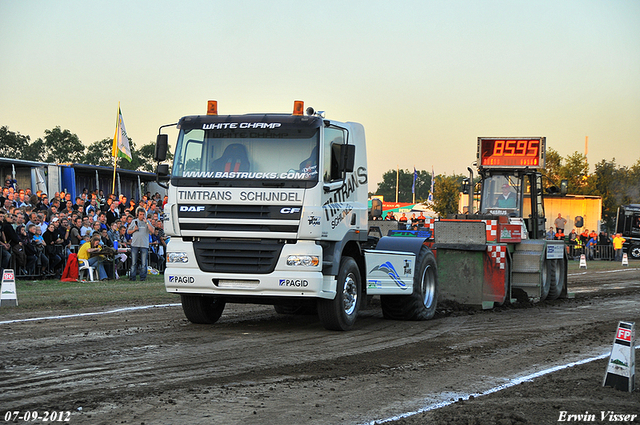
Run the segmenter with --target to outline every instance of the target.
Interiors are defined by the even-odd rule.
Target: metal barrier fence
[[[600,245],[596,245],[593,249],[589,249],[585,246],[573,245],[567,245],[567,252],[569,259],[579,259],[583,253],[588,260],[615,260],[615,253],[612,244],[602,244]]]

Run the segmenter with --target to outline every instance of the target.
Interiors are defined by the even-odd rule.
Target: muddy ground
[[[190,325],[179,306],[117,311],[106,314],[12,322],[7,321],[55,315],[51,312],[4,315],[0,327],[0,422],[8,411],[20,412],[14,423],[44,423],[44,419],[25,421],[24,412],[63,412],[62,418],[73,424],[358,424],[370,423],[432,424],[536,424],[557,423],[570,415],[585,415],[582,423],[610,423],[612,418],[639,423],[640,391],[628,393],[601,386],[608,357],[558,371],[497,391],[523,377],[569,363],[592,359],[610,351],[618,320],[640,322],[640,268],[614,272],[589,272],[569,276],[569,288],[576,297],[541,304],[510,306],[485,312],[441,306],[436,319],[425,322],[384,321],[376,298],[361,315],[353,332],[327,332],[315,317],[277,315],[271,306],[229,305],[216,326]]]

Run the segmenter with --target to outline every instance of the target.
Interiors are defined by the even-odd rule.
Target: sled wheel
[[[564,259],[558,259],[550,261],[549,273],[550,281],[550,286],[547,299],[550,300],[554,300],[560,297],[566,283],[565,280],[565,264]]]
[[[542,263],[542,268],[540,272],[541,276],[541,290],[540,301],[543,301],[547,299],[549,293],[551,282],[550,270],[551,266],[552,260],[545,259]]]

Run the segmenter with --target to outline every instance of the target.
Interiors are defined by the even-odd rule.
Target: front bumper
[[[303,297],[333,299],[336,293],[336,285],[335,276],[324,276],[321,271],[322,265],[322,248],[311,241],[300,241],[295,244],[288,244],[283,247],[280,257],[273,272],[267,274],[243,273],[240,266],[237,273],[212,273],[204,272],[199,269],[191,242],[185,242],[179,238],[172,238],[168,248],[168,252],[184,252],[189,260],[185,263],[168,263],[164,273],[166,290],[171,293],[186,294],[202,294],[219,296],[272,297]],[[320,259],[319,265],[314,267],[288,266],[285,261],[289,255],[304,255],[318,255]]]

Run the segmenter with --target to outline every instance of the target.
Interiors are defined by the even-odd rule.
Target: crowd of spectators
[[[101,272],[100,278],[116,278],[130,272],[131,256],[122,251],[130,251],[133,232],[127,231],[136,217],[142,217],[150,223],[148,259],[150,265],[161,271],[164,270],[164,256],[167,240],[163,230],[162,213],[166,198],[148,193],[139,200],[128,200],[125,196],[112,194],[105,196],[102,190],[89,191],[85,189],[74,200],[69,193],[57,192],[50,197],[45,193],[32,193],[30,189],[17,189],[16,181],[7,176],[0,198],[0,268],[13,268],[18,277],[47,278],[59,278],[71,253],[79,254],[82,245],[89,242],[101,250],[105,247],[120,248],[121,253],[115,255],[114,268],[104,276]]]

